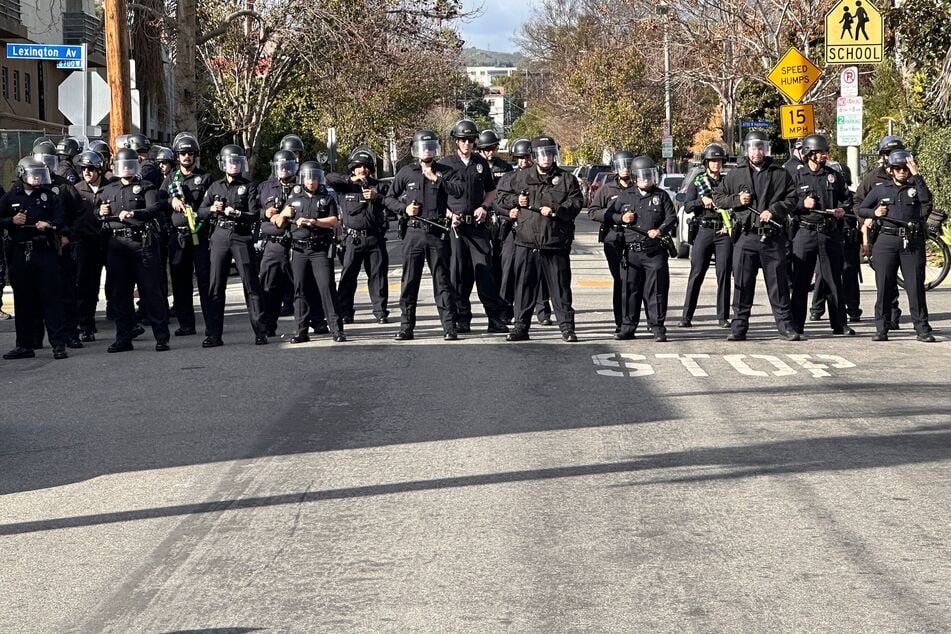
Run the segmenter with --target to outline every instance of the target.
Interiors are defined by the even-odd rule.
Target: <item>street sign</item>
[[[57,69],[66,70],[81,70],[83,67],[83,60],[64,60],[57,62],[56,67]]]
[[[742,121],[740,125],[743,128],[772,128],[772,122],[768,121]]]
[[[825,16],[825,58],[827,64],[876,64],[882,62],[884,55],[884,32],[882,15],[871,0],[840,0]]]
[[[89,78],[88,91],[89,99],[89,125],[94,125],[98,123],[109,113],[111,106],[111,92],[107,83],[98,73],[91,71],[71,73],[60,85],[58,90],[59,102],[59,110],[69,121],[78,125],[84,125],[84,114],[83,101],[79,96],[83,94],[86,74]]]
[[[673,138],[670,136],[666,136],[662,138],[662,158],[666,159],[673,158]]]
[[[6,55],[8,59],[26,59],[49,60],[55,61],[64,60],[83,60],[82,45],[53,45],[22,43],[7,43],[6,48]]]
[[[863,113],[863,97],[839,97],[837,100],[836,141],[837,146],[860,146],[862,141]]]
[[[782,105],[780,108],[782,138],[787,139],[797,139],[815,133],[815,127],[814,108],[812,104],[795,104],[791,105]]]
[[[822,75],[822,71],[799,51],[792,46],[783,56],[769,74],[767,78],[786,98],[795,103],[799,103]]]
[[[847,97],[857,97],[859,92],[858,89],[858,81],[859,75],[857,66],[850,66],[843,69],[840,74],[840,96]]]

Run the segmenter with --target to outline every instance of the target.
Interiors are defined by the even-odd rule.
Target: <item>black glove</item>
[[[946,215],[941,211],[933,210],[929,215],[926,221],[926,224],[929,232],[936,233],[939,231],[945,219]]]

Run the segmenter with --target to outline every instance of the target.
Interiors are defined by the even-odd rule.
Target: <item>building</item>
[[[500,77],[506,77],[511,76],[519,70],[515,67],[466,67],[466,71],[469,78],[474,82],[478,83],[484,87],[488,88],[492,86],[493,79]]]

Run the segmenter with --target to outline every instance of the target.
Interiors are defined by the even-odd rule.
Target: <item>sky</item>
[[[527,0],[464,0],[463,5],[467,12],[482,6],[483,11],[481,16],[470,22],[460,24],[460,30],[467,46],[475,47],[500,52],[514,52],[518,50],[511,40],[512,36],[518,32],[530,12],[532,3]]]

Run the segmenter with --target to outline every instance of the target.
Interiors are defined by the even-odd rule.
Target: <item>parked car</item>
[[[610,179],[614,178],[617,173],[613,171],[600,171],[594,178],[590,185],[588,200],[591,200],[598,189],[602,186]]]
[[[582,191],[585,207],[588,203],[590,194],[590,185],[599,172],[606,171],[611,171],[611,166],[600,164],[585,164],[578,167],[574,170],[573,175],[578,179],[579,185]]]

